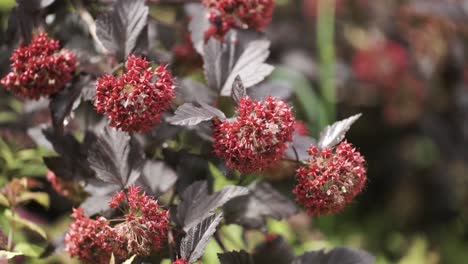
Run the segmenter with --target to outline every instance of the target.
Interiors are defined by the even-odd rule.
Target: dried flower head
[[[124,215],[125,221],[116,225],[114,229],[123,242],[123,250],[128,252],[128,257],[133,255],[146,256],[150,254],[152,250],[160,249],[166,237],[169,223],[168,220],[168,211],[161,209],[156,201],[144,193],[140,193],[141,187],[130,187],[127,191],[127,198],[128,212]],[[115,208],[124,202],[121,191],[115,195],[109,204],[113,208]]]
[[[172,75],[164,65],[160,65],[153,71],[146,59],[130,55],[126,64],[126,71],[118,78],[111,75],[107,75],[98,79],[95,101],[95,107],[99,113],[104,113],[110,118],[110,126],[115,127],[124,131],[143,132],[147,132],[156,124],[160,122],[161,115],[169,108],[172,100],[175,95]]]
[[[284,101],[276,99],[270,96],[263,101],[259,101],[253,100],[248,97],[244,97],[240,100],[238,111],[239,116],[233,121],[214,121],[214,143],[213,147],[216,155],[226,160],[227,166],[232,169],[237,169],[244,173],[257,172],[272,166],[282,157],[287,147],[286,143],[292,141],[295,123],[291,109]]]
[[[77,257],[85,263],[108,263],[112,254],[119,260],[127,259],[133,255],[144,256],[150,255],[152,251],[161,248],[166,237],[169,223],[168,218],[168,212],[160,208],[156,200],[149,196],[140,192],[140,187],[131,187],[125,192],[122,191],[115,194],[109,204],[111,208],[115,208],[119,207],[127,211],[124,216],[117,219],[108,220],[101,216],[96,220],[90,218],[84,215],[82,209],[74,209],[72,216],[74,220],[65,238],[66,248],[72,257]],[[112,227],[111,222],[116,224]]]
[[[60,49],[58,40],[50,39],[46,33],[40,33],[33,38],[29,45],[22,45],[14,51],[10,58],[11,62],[11,70],[0,82],[6,89],[19,96],[31,99],[38,99],[42,96],[47,96],[58,92],[72,77],[72,75],[76,68],[75,54],[65,49]]]
[[[337,146],[334,150],[327,148],[321,150],[312,145],[307,151],[311,156],[305,167],[299,168],[296,173],[297,184],[293,192],[296,196],[296,201],[303,205],[307,210],[308,214],[315,215],[334,213],[343,209],[346,204],[350,203],[357,194],[363,189],[366,179],[366,170],[364,166],[364,157],[349,143],[345,141]]]
[[[249,28],[261,31],[270,23],[273,14],[274,6],[274,0],[203,0],[203,5],[210,9],[208,19],[211,24],[210,28],[205,33],[205,39],[209,39],[212,36],[220,40],[221,40],[228,31],[232,28]]]

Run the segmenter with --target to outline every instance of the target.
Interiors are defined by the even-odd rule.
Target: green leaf
[[[122,264],[131,264],[134,260],[136,256],[137,255],[133,255],[133,256],[123,262]]]
[[[0,250],[0,259],[4,257],[8,258],[6,259],[11,259],[17,256],[23,255],[22,253],[18,252],[13,252],[2,250]]]
[[[4,211],[4,216],[11,221],[14,221],[17,226],[20,227],[24,227],[33,231],[40,235],[45,239],[47,239],[47,236],[44,230],[36,224],[20,217],[17,214],[13,215],[11,211],[11,210],[8,209]]]
[[[0,194],[0,205],[5,207],[9,207],[10,204],[7,198],[2,194]]]
[[[42,253],[44,249],[43,248],[39,246],[26,243],[19,243],[14,247],[14,251],[19,252],[21,252],[23,255],[33,257],[39,257]]]
[[[220,191],[226,186],[229,185],[235,184],[235,181],[232,181],[226,178],[226,177],[213,163],[209,162],[208,164],[209,166],[209,170],[212,176],[213,176],[214,184],[213,182],[215,192]]]
[[[17,202],[24,202],[31,201],[31,200],[35,201],[41,205],[47,208],[49,207],[50,203],[49,195],[47,193],[43,192],[23,192],[18,198]]]

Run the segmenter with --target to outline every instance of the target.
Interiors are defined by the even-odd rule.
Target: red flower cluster
[[[273,14],[274,6],[274,0],[203,0],[203,5],[210,9],[209,17],[208,18],[211,26],[205,33],[205,39],[209,39],[212,36],[220,40],[222,40],[225,34],[232,28],[252,28],[259,31],[263,30],[270,22]]]
[[[161,211],[157,201],[144,194],[140,194],[141,187],[130,187],[127,192],[127,203],[130,211],[125,216],[125,221],[115,226],[115,231],[125,246],[122,250],[129,252],[129,256],[135,255],[142,256],[146,256],[150,254],[152,250],[156,250],[162,247],[164,239],[167,237],[168,221],[168,211]],[[113,198],[109,204],[111,208],[116,208],[124,202],[125,196],[122,192],[118,192]]]
[[[77,65],[74,53],[64,49],[60,49],[58,40],[49,39],[47,33],[40,33],[34,37],[30,44],[26,46],[22,45],[14,51],[10,58],[11,62],[11,71],[3,78],[0,81],[8,90],[17,95],[31,99],[38,99],[42,96],[50,95],[55,93],[71,79]]]
[[[172,264],[188,264],[190,263],[185,260],[181,258],[179,259],[178,259],[172,262]]]
[[[296,178],[298,182],[293,192],[296,196],[296,201],[303,205],[307,210],[308,214],[313,215],[318,215],[338,212],[343,209],[346,204],[350,203],[355,196],[361,192],[366,180],[366,171],[364,167],[364,157],[349,143],[345,141],[337,146],[334,153],[332,149],[326,148],[320,150],[315,146],[311,146],[308,151],[311,157],[306,166],[298,169],[296,173]]]
[[[114,240],[116,236],[114,230],[109,225],[109,221],[103,217],[99,217],[96,221],[85,216],[82,209],[78,208],[73,211],[72,217],[74,221],[71,225],[65,237],[66,249],[72,257],[78,256],[84,263],[108,263],[112,253],[116,256],[122,257],[122,254],[117,254]]]
[[[214,128],[214,143],[213,147],[216,155],[225,159],[228,167],[232,169],[237,169],[244,173],[260,171],[274,165],[276,161],[280,160],[287,148],[286,143],[292,141],[295,123],[291,108],[283,101],[270,96],[264,101],[260,101],[252,100],[248,97],[244,97],[240,100],[238,111],[239,115],[235,121],[215,121]]]
[[[99,113],[105,113],[110,118],[110,127],[115,127],[124,131],[145,132],[149,131],[155,124],[160,122],[161,115],[170,107],[171,101],[175,95],[172,75],[163,65],[159,65],[154,71],[149,67],[148,61],[143,58],[131,55],[128,59],[125,72],[118,78],[111,75],[107,75],[98,79],[95,101],[95,107]]]
[[[118,192],[114,196],[109,204],[112,208],[116,208],[123,204],[122,209],[129,207],[123,219],[115,219],[111,222],[122,221],[113,227],[107,219],[100,217],[96,220],[86,217],[81,209],[75,209],[72,216],[75,220],[72,224],[65,238],[66,248],[72,257],[76,256],[86,263],[108,263],[112,253],[116,259],[123,260],[135,255],[142,256],[147,256],[154,250],[161,248],[166,237],[169,223],[167,216],[168,212],[160,209],[157,201],[146,195],[140,193],[140,187],[130,187],[126,193],[122,192]]]
[[[394,83],[394,80],[399,78],[400,75],[406,71],[409,64],[409,60],[407,52],[400,44],[390,41],[386,41],[388,42],[375,44],[369,48],[358,51],[354,56],[352,64],[353,64],[353,69],[358,79],[365,81],[374,82],[385,86]]]

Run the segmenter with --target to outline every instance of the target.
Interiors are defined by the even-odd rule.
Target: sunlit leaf
[[[16,214],[12,214],[11,210],[8,209],[4,211],[4,216],[8,219],[15,222],[16,226],[19,227],[23,227],[31,230],[42,236],[45,240],[47,237],[46,233],[41,227],[34,223],[22,218],[18,215]]]
[[[50,201],[48,193],[42,192],[23,192],[17,199],[18,202],[25,202],[33,200],[34,201],[47,208],[49,207],[50,203]]]
[[[17,256],[20,256],[24,254],[19,252],[14,252],[2,250],[0,250],[0,259],[4,257],[7,259],[11,259]]]
[[[43,251],[44,250],[42,247],[35,245],[27,243],[19,243],[15,245],[14,250],[16,252],[20,252],[24,255],[31,257],[39,257]]]

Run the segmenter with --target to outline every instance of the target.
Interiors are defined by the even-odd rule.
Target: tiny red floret
[[[29,45],[22,45],[13,52],[10,58],[11,64],[11,71],[4,77],[0,81],[0,83],[6,87],[6,89],[19,96],[30,99],[38,99],[43,96],[47,96],[58,92],[72,77],[77,65],[75,58],[75,54],[65,49],[60,49],[58,40],[50,39],[46,33],[40,33],[33,38]]]
[[[150,67],[149,62],[144,58],[130,55],[126,64],[126,70],[121,76],[117,78],[111,75],[107,75],[98,79],[94,106],[99,113],[105,113],[110,120],[110,126],[129,132],[147,132],[156,124],[160,122],[161,115],[170,107],[171,102],[175,95],[172,75],[164,65],[160,65],[153,71]]]
[[[213,36],[217,39],[222,40],[225,34],[232,28],[249,28],[261,31],[270,23],[274,9],[274,0],[203,0],[203,5],[209,9],[208,19],[211,24],[210,28],[205,33],[205,39],[208,39]]]
[[[298,169],[296,173],[297,184],[293,192],[296,196],[296,201],[301,204],[306,208],[309,215],[320,215],[324,214],[335,213],[342,210],[346,204],[350,203],[363,188],[366,180],[366,170],[364,166],[365,161],[363,156],[349,143],[345,141],[337,146],[334,150],[328,148],[320,149],[313,145],[308,149],[308,153],[312,156],[305,166]]]
[[[283,155],[287,147],[286,143],[291,142],[294,131],[295,121],[291,109],[284,101],[276,99],[270,96],[263,101],[259,101],[253,100],[248,97],[244,97],[240,100],[238,110],[239,116],[233,121],[214,121],[214,143],[213,147],[216,155],[226,160],[227,166],[232,169],[237,169],[244,173],[258,172],[274,165]]]

